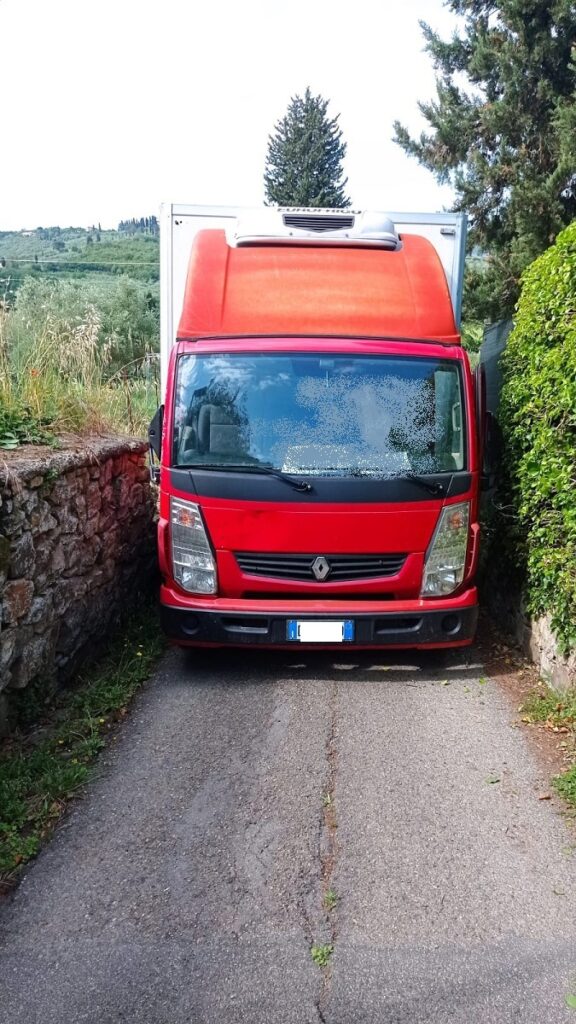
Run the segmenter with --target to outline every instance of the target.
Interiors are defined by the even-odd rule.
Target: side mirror
[[[164,405],[160,405],[150,423],[148,431],[148,435],[150,450],[150,470],[151,478],[156,484],[159,480],[159,465],[154,464],[156,458],[160,463],[161,457],[162,436],[164,413]]]

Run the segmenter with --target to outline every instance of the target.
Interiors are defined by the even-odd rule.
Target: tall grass
[[[15,447],[20,443],[44,441],[63,433],[86,434],[118,432],[144,436],[150,418],[158,404],[157,357],[150,351],[118,369],[118,339],[113,332],[103,330],[102,314],[95,304],[87,302],[71,316],[53,303],[48,298],[28,319],[17,306],[11,309],[0,303],[0,446],[7,448]]]

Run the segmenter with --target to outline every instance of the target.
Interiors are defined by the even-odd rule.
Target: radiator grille
[[[329,566],[329,572],[322,581],[318,580],[312,569],[318,555],[300,554],[235,553],[235,557],[243,574],[279,579],[322,583],[359,581],[394,576],[402,569],[407,556],[403,554],[339,555],[323,555]]]

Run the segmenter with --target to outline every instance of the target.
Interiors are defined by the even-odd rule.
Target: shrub
[[[533,614],[551,613],[551,624],[564,651],[576,647],[576,222],[559,234],[556,244],[539,257],[524,273],[514,327],[502,360],[503,382],[500,416],[505,442],[504,480],[501,495],[510,515],[505,518],[506,541],[513,551],[516,565],[523,568],[527,607]]]

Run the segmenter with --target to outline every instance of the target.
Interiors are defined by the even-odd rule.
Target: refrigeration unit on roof
[[[401,247],[401,240],[389,215],[378,211],[358,211],[346,209],[281,207],[252,212],[239,216],[230,239],[234,246],[263,245],[294,245],[371,247],[395,251]]]

